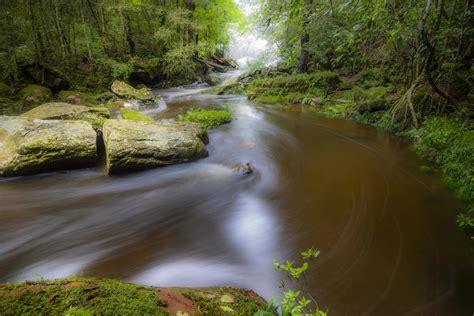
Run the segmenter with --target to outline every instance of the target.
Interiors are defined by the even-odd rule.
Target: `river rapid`
[[[156,108],[142,110],[158,119],[172,118],[192,107],[220,108],[227,107],[233,110],[234,122],[210,131],[209,157],[196,162],[114,177],[105,175],[103,164],[93,168],[0,180],[0,283],[29,279],[83,276],[114,278],[156,286],[234,286],[251,288],[268,299],[279,294],[280,276],[273,268],[272,260],[297,259],[300,251],[313,246],[322,251],[310,270],[308,280],[310,290],[322,307],[329,309],[331,315],[472,315],[474,308],[474,273],[467,239],[455,225],[456,213],[462,206],[448,189],[444,189],[437,175],[419,172],[422,164],[402,140],[370,127],[346,120],[324,118],[299,107],[286,110],[257,106],[241,96],[220,96],[201,94],[198,86],[157,91],[167,101]],[[238,163],[250,163],[256,172],[244,177],[231,169]]]

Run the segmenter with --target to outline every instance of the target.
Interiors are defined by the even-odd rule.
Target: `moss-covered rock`
[[[104,140],[106,152],[107,169],[109,174],[141,170],[179,163],[187,162],[206,157],[208,153],[204,143],[194,129],[190,128],[186,128],[181,125],[165,125],[151,124],[143,122],[136,122],[125,120],[107,120],[104,125],[103,130]]]
[[[35,315],[39,314],[50,315],[206,315],[252,315],[259,310],[265,310],[267,303],[253,291],[226,287],[222,288],[204,288],[200,289],[180,288],[162,288],[126,283],[117,280],[82,278],[53,280],[0,285],[0,310],[7,315]]]
[[[136,89],[131,86],[125,82],[116,80],[113,83],[111,87],[112,92],[116,94],[117,96],[128,99],[134,99],[144,101],[151,101],[155,100],[159,98],[159,96],[155,95],[151,89],[147,88]]]
[[[212,86],[214,86],[218,85],[223,82],[223,79],[216,74],[215,73],[211,73],[206,76],[205,81],[208,84]]]
[[[180,121],[185,121],[197,123],[206,128],[212,128],[217,127],[224,124],[232,122],[232,115],[228,111],[199,108],[200,109],[194,109],[190,110],[183,115],[179,116]]]
[[[101,107],[90,107],[78,105],[73,105],[66,103],[55,102],[51,103],[46,103],[32,109],[21,116],[34,119],[53,120],[81,120],[89,122],[96,129],[100,129],[106,119],[110,117],[108,109]]]
[[[147,115],[145,115],[138,111],[131,109],[123,107],[119,109],[122,116],[122,118],[128,120],[132,121],[141,122],[153,123],[155,122],[153,118]]]
[[[92,164],[96,159],[96,134],[91,125],[83,121],[36,120],[23,117],[0,116],[0,176],[23,175],[32,174],[71,167],[77,167]]]
[[[29,103],[36,104],[47,102],[51,99],[52,95],[52,93],[50,89],[46,87],[38,85],[27,85],[27,86],[23,88],[19,91],[19,95],[22,101]]]
[[[96,103],[96,99],[93,95],[86,93],[78,91],[70,90],[63,90],[58,92],[57,97],[60,101],[76,105],[84,105],[89,104]]]

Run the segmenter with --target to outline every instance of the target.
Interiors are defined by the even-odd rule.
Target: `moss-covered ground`
[[[185,288],[161,288],[125,283],[117,280],[82,278],[74,278],[72,279],[46,280],[13,284],[6,284],[0,285],[0,311],[2,315],[162,315],[251,315],[260,310],[266,310],[267,304],[262,298],[252,291],[227,287],[195,289]]]
[[[145,115],[135,110],[122,107],[124,108],[120,108],[120,112],[123,118],[124,119],[132,121],[145,122],[149,123],[153,123],[155,122],[153,118],[147,115]]]
[[[223,110],[216,110],[200,108],[198,109],[194,109],[190,110],[183,115],[179,116],[179,120],[186,121],[197,123],[204,127],[208,129],[211,128],[217,127],[224,124],[232,122],[232,115],[229,111]]]

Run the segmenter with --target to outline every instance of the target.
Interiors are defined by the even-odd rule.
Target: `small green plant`
[[[268,310],[275,309],[279,310],[282,316],[314,315],[315,316],[328,316],[327,312],[320,309],[315,299],[310,293],[307,287],[306,280],[306,273],[310,267],[310,263],[319,256],[320,251],[314,248],[310,248],[302,252],[301,255],[303,261],[301,265],[297,266],[293,261],[286,261],[285,265],[275,260],[273,263],[278,271],[284,272],[286,279],[292,281],[296,281],[299,287],[305,290],[304,294],[298,290],[296,291],[286,288],[285,279],[282,279],[281,288],[283,289],[282,298],[274,298],[269,304]],[[273,315],[269,312],[265,311],[259,311],[253,315],[256,316],[264,316]]]
[[[127,108],[120,108],[120,112],[123,118],[127,120],[141,122],[153,123],[155,122],[152,117],[143,114],[138,111]]]
[[[197,123],[208,129],[212,128],[231,122],[232,118],[230,111],[226,110],[213,110],[200,108],[198,109],[194,109],[190,110],[183,115],[180,115],[178,118],[183,121],[187,121]]]

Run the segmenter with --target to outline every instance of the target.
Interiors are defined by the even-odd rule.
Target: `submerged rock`
[[[254,170],[252,166],[248,163],[243,163],[236,165],[234,168],[239,174],[244,175],[249,175],[254,173]]]
[[[134,99],[144,101],[152,101],[160,98],[150,89],[145,87],[140,89],[135,89],[130,85],[122,81],[115,80],[111,87],[112,92],[116,94],[117,96],[128,99]]]
[[[110,117],[108,109],[101,107],[90,107],[78,105],[73,105],[66,103],[55,102],[53,103],[46,103],[34,108],[31,110],[23,114],[22,116],[28,118],[48,120],[82,120],[90,123],[96,129],[100,129],[106,119]]]
[[[152,168],[168,165],[187,162],[206,157],[208,153],[204,143],[197,134],[196,130],[178,125],[160,125],[141,122],[136,122],[125,120],[107,120],[104,125],[103,132],[106,154],[107,169],[109,174],[142,170]]]
[[[97,135],[89,123],[81,121],[38,120],[24,117],[0,116],[0,176],[23,175],[39,173],[46,171],[55,170],[71,167],[76,167],[88,165],[96,161],[97,156],[96,147],[96,141]]]

